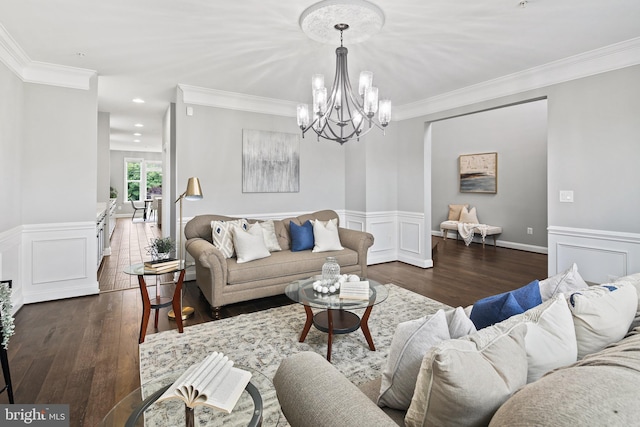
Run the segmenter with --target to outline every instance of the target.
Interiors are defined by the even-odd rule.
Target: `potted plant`
[[[118,195],[118,193],[117,189],[112,186],[110,186],[110,198],[112,199],[116,199]]]
[[[147,247],[147,250],[154,260],[165,259],[171,258],[170,257],[171,252],[175,250],[176,246],[175,242],[169,237],[162,238],[158,238],[150,239],[150,246]]]

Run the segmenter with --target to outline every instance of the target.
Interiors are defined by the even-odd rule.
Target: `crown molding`
[[[631,66],[640,64],[640,37],[639,37],[566,58],[543,65],[432,97],[413,103],[402,105],[395,108],[394,120],[403,120],[418,117],[472,104],[528,91]]]
[[[24,82],[86,90],[90,90],[90,79],[97,74],[94,70],[85,69],[41,62],[36,61],[32,61],[0,23],[0,60]]]
[[[296,117],[296,111],[297,103],[291,101],[287,101],[232,92],[211,89],[183,84],[179,84],[178,87],[182,92],[182,99],[185,104],[190,104],[244,111],[289,117]]]

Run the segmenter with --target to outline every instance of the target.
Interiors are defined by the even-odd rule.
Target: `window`
[[[127,158],[125,161],[125,187],[127,196],[127,200],[139,201],[162,195],[162,162],[158,161],[146,161],[142,159]]]

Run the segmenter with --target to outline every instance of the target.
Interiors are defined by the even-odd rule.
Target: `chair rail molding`
[[[587,281],[597,283],[604,283],[612,281],[619,277],[640,272],[640,233],[634,233],[575,228],[558,226],[548,226],[549,253],[548,262],[548,271],[550,276],[566,269],[575,262],[582,277]]]

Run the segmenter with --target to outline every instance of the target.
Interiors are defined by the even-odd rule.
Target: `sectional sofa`
[[[247,219],[217,215],[204,215],[196,216],[187,223],[184,230],[186,240],[185,249],[195,259],[196,283],[212,308],[214,318],[219,317],[219,307],[233,303],[282,294],[288,284],[295,280],[307,278],[320,273],[326,258],[330,256],[335,257],[340,265],[341,273],[349,273],[366,277],[368,249],[373,245],[374,239],[370,233],[339,227],[339,216],[334,210],[323,210],[294,217],[275,220],[263,220]],[[229,249],[225,255],[223,247],[214,245],[214,231],[212,224],[228,223],[235,220],[243,224],[269,223],[277,240],[274,244],[278,249],[269,251],[268,256],[244,262]],[[297,230],[307,222],[317,220],[324,222],[333,221],[336,225],[340,243],[343,249],[316,252],[315,249],[294,250],[290,229],[292,222]]]
[[[408,408],[392,408],[394,399],[383,398],[390,381],[398,383],[403,376],[401,360],[397,360],[385,369],[382,377],[357,387],[319,355],[312,352],[299,353],[283,360],[275,376],[274,383],[283,412],[291,426],[434,426],[515,426],[636,425],[640,417],[640,407],[637,403],[640,380],[640,312],[638,305],[640,290],[640,274],[624,277],[613,283],[562,290],[562,279],[549,282],[553,292],[544,302],[519,314],[465,336],[442,340],[419,355],[418,371],[405,387],[410,389]],[[451,316],[465,311],[459,308],[441,317],[451,329]],[[435,329],[422,336],[420,342],[434,338]],[[421,324],[428,325],[438,317],[436,313]],[[402,352],[408,352],[408,341],[403,344]],[[422,326],[411,335],[421,334]]]

